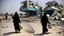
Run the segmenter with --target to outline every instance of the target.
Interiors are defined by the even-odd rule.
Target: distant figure
[[[20,27],[19,23],[21,23],[17,12],[15,12],[14,16],[11,18],[13,18],[14,28],[16,32],[16,33],[20,33]]]
[[[44,14],[41,18],[41,22],[42,26],[43,30],[42,28],[43,32],[41,33],[46,34],[47,31],[48,33],[47,24],[48,22],[50,25],[50,22],[49,22],[47,17],[45,12]]]
[[[0,21],[1,23],[1,18]]]
[[[5,14],[5,18],[7,21],[8,15],[8,13]]]

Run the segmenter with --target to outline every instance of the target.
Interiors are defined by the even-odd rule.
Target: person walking
[[[5,15],[5,19],[6,21],[8,17],[8,13],[6,13]]]
[[[48,20],[47,15],[46,17],[46,13],[44,13],[44,14],[41,18],[42,29],[42,33],[45,34],[46,34],[47,31],[48,33],[47,24],[47,23],[51,24]]]
[[[16,32],[16,33],[20,33],[20,27],[19,23],[21,23],[21,21],[20,20],[17,12],[15,12],[14,16],[11,18],[13,18],[14,28]]]

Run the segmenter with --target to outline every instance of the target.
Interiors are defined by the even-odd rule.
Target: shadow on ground
[[[47,34],[51,34],[51,32],[49,32],[45,34],[42,33],[38,34],[34,34],[34,36],[43,36]]]
[[[6,32],[8,33],[4,33],[3,35],[7,35],[16,34],[16,32]]]
[[[34,34],[34,36],[45,36],[41,33],[39,34]]]

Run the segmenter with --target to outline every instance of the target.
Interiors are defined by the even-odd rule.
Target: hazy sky
[[[19,9],[21,5],[20,3],[25,0],[0,0],[0,13],[4,13],[8,12],[9,13],[14,13],[16,10],[19,14],[20,13]],[[38,2],[42,7],[46,5],[44,4],[49,1],[53,1],[51,0],[33,0],[31,1]],[[56,0],[57,2],[62,3],[64,2],[64,0]]]

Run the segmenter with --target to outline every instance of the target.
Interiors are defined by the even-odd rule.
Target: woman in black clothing
[[[13,18],[14,28],[16,32],[20,32],[20,28],[19,23],[21,23],[17,12],[15,12],[15,15],[11,18]]]
[[[47,17],[45,12],[44,14],[41,18],[41,22],[42,26],[43,30],[42,28],[43,32],[42,33],[46,34],[44,33],[48,32],[47,25],[48,22],[50,25],[50,22],[49,22]]]

